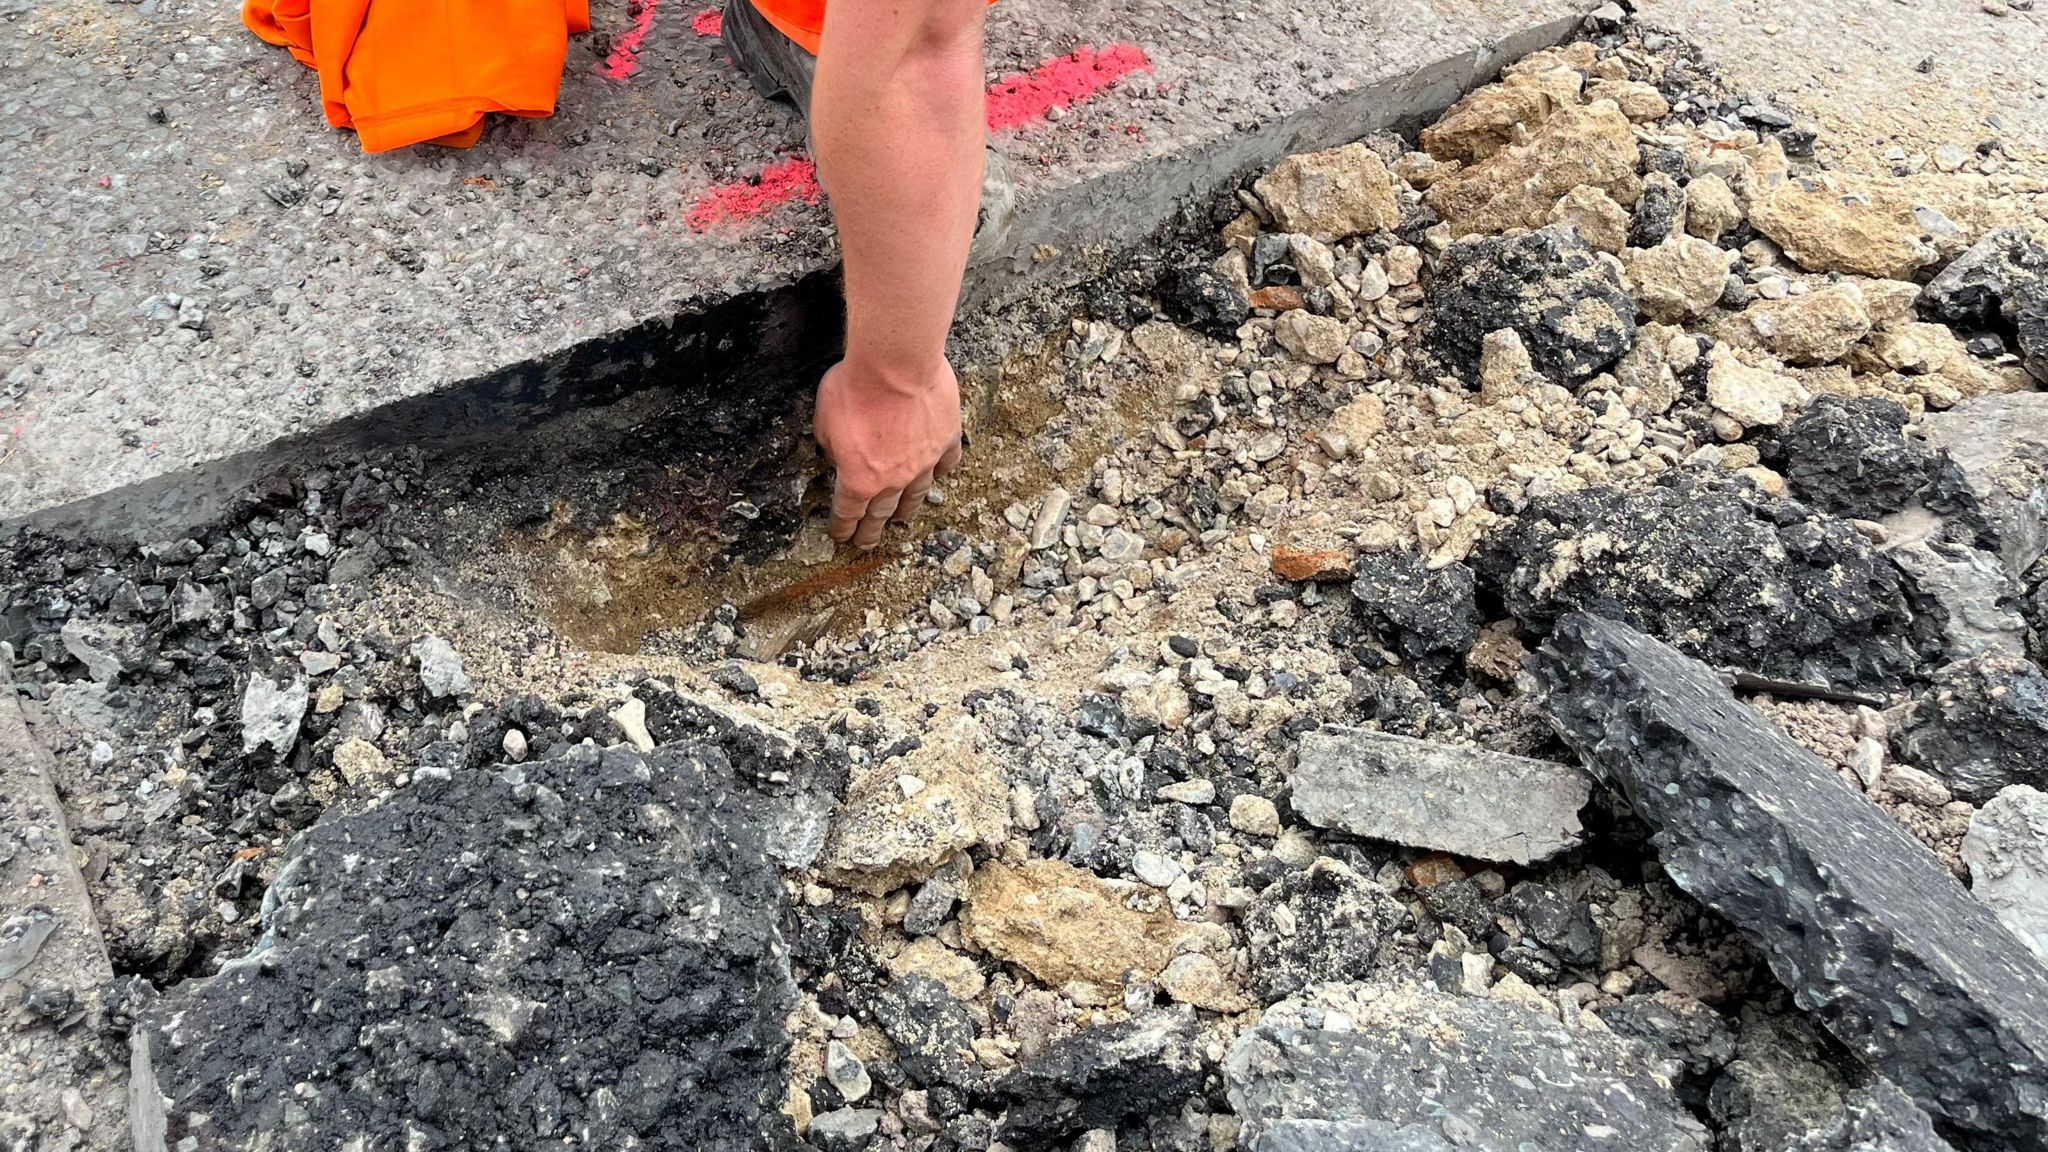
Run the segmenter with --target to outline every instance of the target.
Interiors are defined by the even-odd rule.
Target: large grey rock
[[[1988,910],[1964,891],[1929,852],[1813,755],[1731,695],[1711,669],[1624,625],[1580,613],[1561,619],[1537,657],[1549,718],[1560,735],[1624,794],[1656,832],[1653,841],[1673,882],[1736,925],[1761,948],[1797,1003],[1858,1055],[1979,1149],[2048,1149],[2048,974]]]
[[[2007,573],[1997,556],[1983,550],[1934,540],[1917,540],[1890,549],[1886,552],[1906,577],[1916,625],[1924,631],[1929,648],[1937,648],[1951,661],[1991,652],[2017,657],[2026,656],[2027,621],[2020,609],[2025,589]]]
[[[1587,1148],[1627,1149],[1631,1152],[1701,1152],[1709,1146],[1705,1130],[1680,1104],[1651,1054],[1637,1042],[1602,1031],[1572,1029],[1513,1002],[1466,998],[1409,986],[1377,989],[1343,1003],[1341,1030],[1324,1007],[1287,1001],[1275,1006],[1232,1049],[1225,1063],[1225,1085],[1248,1145],[1255,1150],[1382,1148],[1430,1150],[1446,1146],[1490,1152],[1575,1152]],[[1305,1130],[1302,1121],[1331,1121],[1330,1129]]]
[[[1989,654],[1945,665],[1936,671],[1926,692],[1918,698],[1897,731],[1898,746],[1907,762],[1938,777],[1957,797],[1978,804],[2012,783],[2048,787],[2048,679],[2033,662],[2012,656]]]
[[[1998,554],[2010,575],[2021,579],[2048,546],[2048,393],[2012,393],[1980,396],[1924,418],[1920,429],[1930,444],[1945,451],[1947,460],[1935,467],[1933,480],[1923,498],[1928,508],[1962,522],[1980,546]]]
[[[263,905],[264,936],[250,955],[172,989],[142,1019],[170,1117],[172,1145],[195,1133],[207,1150],[365,1147],[510,1148],[564,1145],[755,1152],[768,1125],[780,1124],[786,1016],[795,1002],[781,926],[780,885],[764,853],[760,804],[734,781],[734,755],[708,742],[663,747],[646,758],[626,748],[573,747],[557,758],[496,771],[417,769],[412,784],[365,811],[330,810],[290,847]]]
[[[2020,784],[2004,788],[1974,815],[1960,851],[1970,870],[1972,893],[1994,911],[2001,921],[2044,962],[2048,964],[2048,794]]]
[[[1331,727],[1303,736],[1290,778],[1295,812],[1314,824],[1356,835],[1491,861],[1525,863],[1545,859],[1580,842],[1579,813],[1590,795],[1590,779],[1576,767],[1464,746],[1441,744],[1360,729]]]
[[[1968,330],[1995,330],[2012,337],[2026,370],[2036,378],[2048,382],[2048,248],[2036,242],[2022,229],[2008,227],[1991,231],[1951,263],[1924,288],[1917,303],[1924,314],[1943,323]]]

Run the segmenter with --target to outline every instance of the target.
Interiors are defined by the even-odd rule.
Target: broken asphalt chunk
[[[1001,1129],[1002,1139],[1015,1148],[1047,1148],[1060,1139],[1085,1130],[1114,1127],[1120,1118],[1176,1107],[1200,1091],[1206,1069],[1198,1048],[1195,1011],[1184,1006],[1150,1011],[1131,1020],[1079,1032],[1053,1042],[1042,1055],[1017,1067],[997,1082],[994,1093],[1010,1102]]]
[[[794,1003],[776,874],[764,854],[764,818],[715,745],[668,745],[648,756],[578,744],[558,757],[497,771],[418,769],[411,785],[365,810],[332,809],[292,844],[264,904],[265,934],[251,954],[170,990],[141,1020],[177,1146],[195,1115],[207,1118],[202,1143],[211,1149],[340,1147],[373,1132],[412,1147],[530,1147],[572,1140],[597,1146],[754,1152],[767,1125],[782,1123],[784,1020]]]
[[[1710,668],[1625,625],[1585,614],[1562,617],[1538,656],[1551,725],[1595,769],[1622,790],[1650,825],[1666,871],[1677,885],[1731,921],[1759,946],[1800,1007],[1975,1149],[2048,1149],[2048,971],[1907,832],[1766,719],[1737,701]]]
[[[1469,747],[1441,744],[1365,730],[1332,727],[1303,736],[1291,778],[1294,810],[1314,825],[1357,835],[1484,860],[1524,864],[1545,859],[1579,843],[1581,830],[1578,814],[1590,795],[1590,779],[1577,767]]]
[[[1697,658],[1779,679],[1853,687],[1893,682],[1916,669],[1922,656],[1911,644],[1914,620],[1901,573],[1847,522],[1756,490],[1746,478],[1677,468],[1645,488],[1596,487],[1538,498],[1519,516],[1485,538],[1471,560],[1483,586],[1500,595],[1509,613],[1529,631],[1541,635],[1563,614],[1582,610],[1625,621]]]
[[[1947,665],[1935,671],[1929,691],[1916,701],[1899,730],[1898,744],[1908,762],[1932,774],[1960,798],[1980,804],[2011,784],[2048,787],[2048,679],[2033,662],[2014,656],[1987,654]]]

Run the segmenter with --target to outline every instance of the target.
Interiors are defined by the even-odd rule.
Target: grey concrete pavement
[[[231,3],[0,0],[0,445],[0,521],[124,533],[197,522],[257,470],[349,440],[499,443],[565,409],[616,403],[658,385],[686,389],[828,350],[832,245],[825,208],[800,197],[736,218],[703,209],[709,196],[800,155],[804,132],[791,111],[758,99],[698,23],[705,0],[658,0],[631,77],[604,75],[617,35],[634,24],[623,0],[594,3],[595,33],[572,41],[557,116],[546,121],[496,121],[473,151],[422,148],[368,158],[320,117],[313,73],[242,29]],[[1152,63],[1057,119],[998,134],[1020,188],[1020,227],[1009,255],[977,270],[970,291],[985,300],[1034,282],[1078,274],[1073,255],[1140,241],[1188,195],[1291,150],[1331,144],[1438,109],[1512,56],[1567,36],[1588,0],[1242,0],[1005,0],[992,17],[991,75],[1025,69],[1084,44],[1136,43]]]
[[[1645,23],[1678,33],[1699,46],[1738,88],[1824,128],[1824,155],[1856,168],[1888,170],[1898,162],[1885,156],[1894,148],[1929,159],[1944,144],[1968,150],[1989,139],[2002,141],[2018,171],[2038,182],[2048,168],[2048,9],[2023,10],[1997,1],[1991,8],[1979,0],[1639,0],[1635,6]]]

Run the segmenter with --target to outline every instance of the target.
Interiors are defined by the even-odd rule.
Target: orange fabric
[[[826,4],[826,0],[752,0],[757,10],[774,26],[814,56],[819,52]],[[987,0],[992,6],[997,0]]]
[[[752,0],[755,7],[767,21],[814,56],[818,54],[824,17],[825,0]]]
[[[355,128],[365,152],[383,152],[424,141],[468,148],[480,137],[486,112],[543,118],[553,113],[569,35],[589,30],[588,0],[433,0],[427,3],[382,0],[244,0],[243,21],[261,40],[286,47],[297,60],[318,70],[323,109],[330,125]]]

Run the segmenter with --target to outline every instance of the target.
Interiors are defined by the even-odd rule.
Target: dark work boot
[[[732,57],[759,94],[766,98],[788,97],[808,119],[817,59],[769,22],[749,0],[725,0],[720,34]]]
[[[725,0],[720,34],[733,60],[759,94],[768,99],[787,97],[808,120],[817,59],[769,22],[749,0]],[[976,264],[1006,252],[1016,195],[1001,156],[991,145],[985,149],[983,186],[970,262]]]

